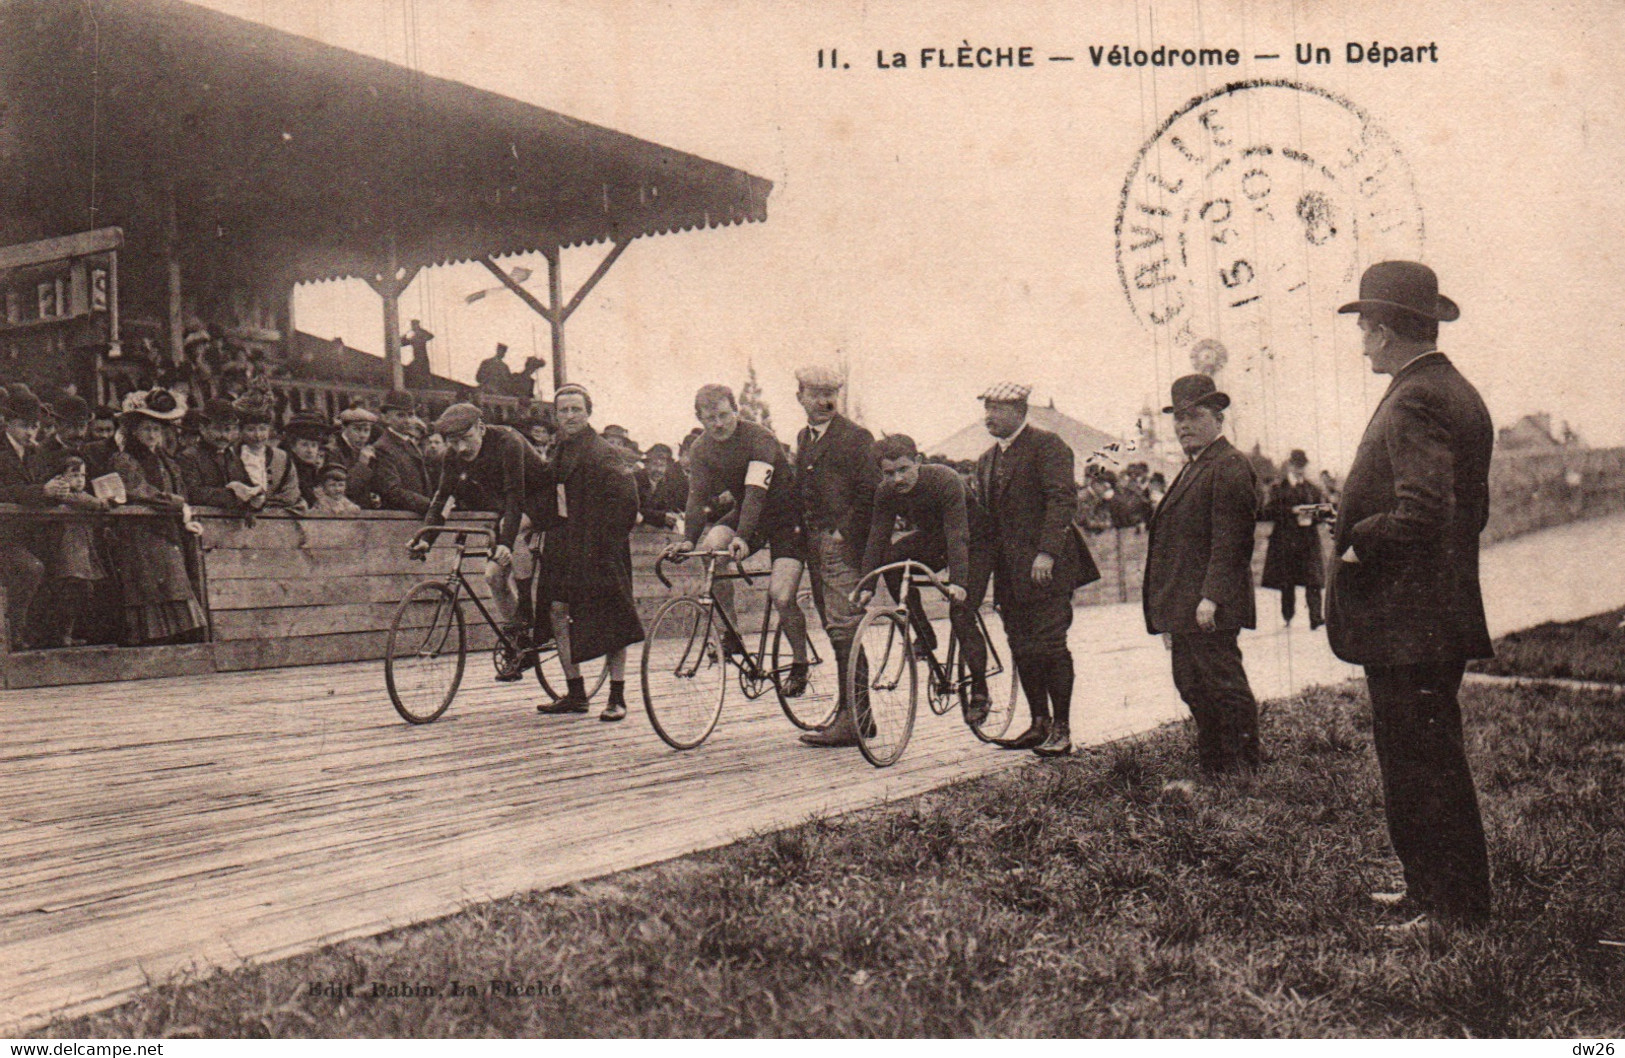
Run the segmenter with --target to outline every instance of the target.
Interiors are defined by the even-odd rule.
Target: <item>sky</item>
[[[1344,466],[1384,382],[1361,364],[1353,319],[1334,310],[1355,295],[1360,267],[1387,256],[1418,256],[1435,268],[1463,318],[1445,326],[1440,345],[1481,389],[1498,424],[1545,410],[1595,444],[1625,444],[1625,314],[1618,291],[1625,213],[1614,206],[1625,160],[1625,4],[1592,2],[1474,4],[1225,2],[932,3],[452,0],[206,0],[215,9],[454,79],[722,162],[774,181],[766,223],[636,240],[568,324],[570,378],[594,390],[598,424],[623,423],[640,443],[675,442],[692,426],[691,392],[704,382],[740,383],[753,363],[782,437],[800,424],[792,371],[801,363],[849,360],[855,401],[869,427],[939,441],[978,416],[977,393],[1006,377],[1034,385],[1036,399],[1111,433],[1133,432],[1143,407],[1161,408],[1171,379],[1220,345],[1219,384],[1234,395],[1231,433],[1277,457],[1303,446],[1318,465]],[[497,341],[548,356],[548,328],[508,292],[465,305],[465,295],[493,284],[482,268],[459,266],[421,273],[401,306],[436,334],[434,370],[467,380]],[[381,309],[364,285],[302,287],[297,308],[300,328],[377,352],[381,345]],[[1235,67],[1111,67],[1111,45],[1237,48]],[[1032,47],[1031,69],[920,69],[920,49],[961,47]],[[1348,63],[1350,43],[1435,47],[1438,62]],[[565,251],[567,296],[605,252],[597,247]],[[1299,65],[1297,45],[1327,47],[1331,63]],[[533,268],[532,290],[546,291],[540,256],[504,260]],[[837,48],[845,69],[819,69],[818,49]],[[1116,230],[1127,183],[1131,202],[1122,243]],[[1291,81],[1224,92],[1227,83]]]

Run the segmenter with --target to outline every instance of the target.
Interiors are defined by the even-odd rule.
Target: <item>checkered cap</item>
[[[839,389],[845,384],[841,374],[833,368],[826,365],[805,365],[795,370],[795,376],[799,385],[806,388],[827,389]]]
[[[981,394],[979,399],[986,401],[1018,403],[1026,403],[1032,391],[1032,386],[1014,382],[1006,381],[995,383]]]

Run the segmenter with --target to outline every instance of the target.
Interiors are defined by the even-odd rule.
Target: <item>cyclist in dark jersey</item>
[[[793,664],[782,691],[791,698],[805,691],[807,676],[807,621],[796,600],[804,559],[798,524],[791,465],[782,445],[768,429],[740,418],[733,390],[715,383],[700,388],[695,399],[696,415],[706,430],[690,450],[690,485],[685,520],[685,539],[668,547],[668,555],[679,556],[698,546],[702,550],[728,550],[739,563],[766,545],[773,561],[769,593],[793,652]],[[718,602],[734,617],[732,581],[718,581],[712,588]],[[742,651],[742,643],[727,642],[730,651]]]

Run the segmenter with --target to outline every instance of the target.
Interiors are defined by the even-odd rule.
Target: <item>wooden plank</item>
[[[425,577],[419,573],[325,578],[281,578],[225,580],[211,583],[209,606],[218,617],[223,611],[244,610],[289,606],[315,606],[339,603],[397,602]],[[490,598],[483,576],[474,575],[467,580],[470,586],[481,599]]]
[[[387,631],[341,633],[268,640],[242,640],[214,644],[215,669],[221,672],[326,664],[338,662],[381,660],[384,656]],[[495,639],[488,627],[476,617],[467,627],[470,650],[489,650]]]
[[[149,647],[125,648],[113,646],[97,646],[11,653],[5,660],[5,684],[8,689],[18,689],[109,682],[202,674],[214,672],[213,647],[209,643]]]
[[[402,547],[358,550],[346,548],[249,550],[245,549],[225,549],[207,552],[205,556],[211,583],[226,580],[302,577],[321,578],[399,574],[416,574],[420,577],[444,576],[451,566],[449,551],[431,555],[426,562],[414,561]],[[464,569],[476,572],[482,563],[471,558]]]
[[[326,548],[404,546],[421,527],[422,517],[406,512],[367,512],[358,516],[291,516],[279,514],[258,517],[250,527],[243,519],[219,518],[204,520],[204,547],[213,550],[295,548]],[[488,527],[493,519],[484,517],[472,519],[452,519],[450,526]]]
[[[223,611],[215,615],[215,636],[218,643],[255,639],[277,639],[293,636],[313,636],[341,633],[387,630],[396,608],[393,603],[355,603]],[[424,623],[428,621],[430,606],[412,607]],[[476,614],[465,612],[465,619],[478,619]]]

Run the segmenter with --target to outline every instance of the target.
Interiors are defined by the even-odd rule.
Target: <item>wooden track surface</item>
[[[749,833],[914,794],[969,776],[1030,763],[1029,754],[997,752],[972,740],[956,717],[921,714],[904,759],[890,770],[872,770],[854,750],[817,750],[799,745],[771,695],[750,703],[731,685],[719,728],[701,749],[679,754],[658,742],[636,697],[626,723],[536,715],[537,683],[496,684],[484,653],[471,656],[461,695],[441,721],[415,728],[398,720],[383,690],[382,665],[372,662],[16,691],[0,695],[6,726],[0,794],[0,1032],[18,1030],[58,1012],[102,1007],[175,973],[274,958],[452,912],[469,903],[596,876],[729,842]],[[1097,742],[1182,717],[1161,640],[1145,635],[1137,605],[1080,607],[1071,636],[1079,674],[1074,710],[1076,741]],[[1485,581],[1497,633],[1552,617],[1549,586],[1560,584],[1562,605],[1590,614],[1625,601],[1625,564],[1596,560],[1625,550],[1625,518],[1555,529],[1548,549],[1527,538],[1485,551]],[[1273,592],[1261,592],[1262,629],[1241,639],[1249,674],[1261,699],[1358,674],[1329,656],[1323,635],[1280,628]],[[1540,568],[1543,585],[1530,586],[1529,569]]]

